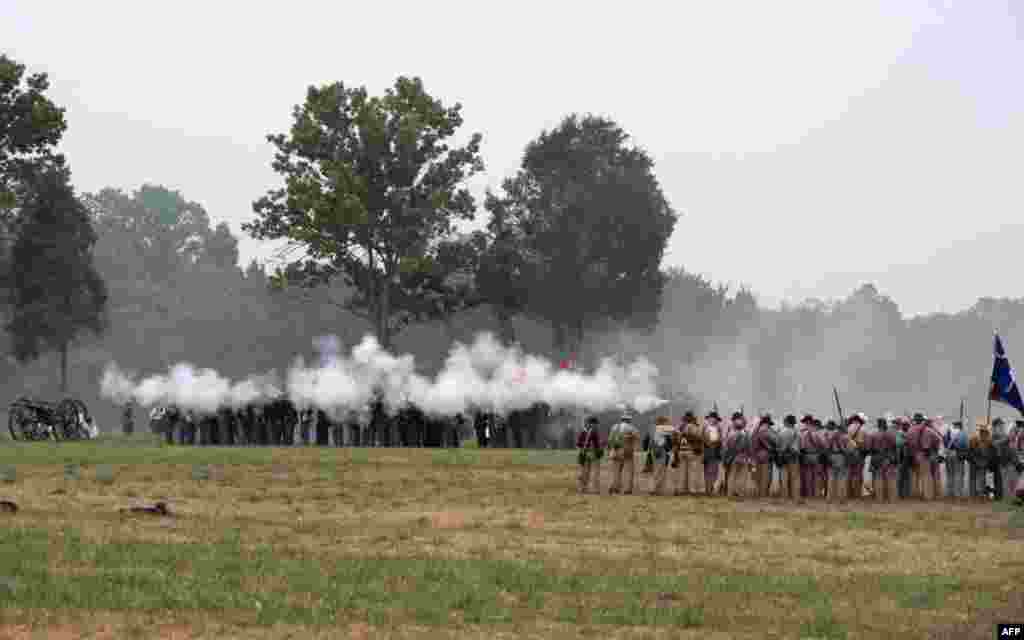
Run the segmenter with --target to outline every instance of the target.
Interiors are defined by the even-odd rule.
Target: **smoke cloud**
[[[385,351],[374,337],[368,335],[346,355],[337,336],[323,336],[313,341],[318,363],[309,367],[300,356],[287,373],[284,392],[299,408],[314,407],[334,414],[349,410],[362,410],[378,393],[389,412],[412,403],[431,415],[452,415],[478,408],[503,414],[545,402],[554,409],[577,408],[601,411],[628,404],[641,413],[666,402],[657,395],[658,368],[642,356],[626,367],[605,358],[593,373],[555,369],[551,361],[501,344],[491,333],[481,333],[470,346],[454,343],[440,373],[432,380],[416,372],[414,355],[395,356]],[[101,380],[101,394],[117,403],[132,399],[142,405],[170,404],[207,413],[225,406],[235,407],[272,398],[282,393],[272,376],[251,377],[234,384],[211,369],[197,369],[186,362],[173,366],[167,375],[151,376],[138,383],[111,362]]]

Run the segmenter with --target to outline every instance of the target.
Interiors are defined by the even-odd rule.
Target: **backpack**
[[[960,451],[965,451],[968,447],[968,437],[965,431],[961,429],[962,430],[950,432],[949,442],[947,446],[948,449]]]

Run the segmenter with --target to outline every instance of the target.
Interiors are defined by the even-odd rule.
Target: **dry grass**
[[[50,465],[20,444],[0,449],[0,464],[18,464],[16,483],[0,485],[0,497],[15,499],[21,508],[16,515],[0,515],[0,574],[17,582],[0,596],[0,639],[62,636],[138,638],[414,638],[554,638],[598,635],[617,638],[905,637],[929,630],[935,636],[989,638],[995,622],[1024,610],[1019,588],[1024,572],[1020,513],[988,504],[910,503],[888,506],[860,503],[839,507],[685,497],[576,495],[571,452],[385,450],[261,450],[125,448],[108,445],[64,445]],[[120,515],[120,507],[167,500],[173,518]],[[219,463],[207,480],[194,479],[192,462]],[[115,480],[108,485],[95,479],[95,464],[111,463]],[[79,480],[65,480],[64,463],[83,462]]]

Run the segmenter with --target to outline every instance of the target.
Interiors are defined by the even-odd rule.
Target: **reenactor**
[[[722,441],[720,427],[721,420],[718,412],[713,410],[706,415],[702,429],[703,456],[702,457],[704,473],[704,492],[707,497],[712,496],[719,478],[720,463],[722,457],[721,453]]]
[[[613,478],[610,493],[615,494],[621,493],[632,494],[635,480],[635,473],[634,458],[638,447],[639,433],[632,423],[633,419],[632,413],[628,410],[623,413],[619,423],[612,428],[609,440],[609,445],[612,450],[611,456],[613,471]],[[625,490],[623,490],[623,480],[625,480]]]
[[[863,429],[867,423],[867,416],[862,413],[856,413],[847,420],[847,429],[851,445],[847,453],[849,482],[847,497],[856,500],[862,498],[864,494],[864,477],[866,456],[865,452],[867,432]]]
[[[942,436],[935,426],[933,419],[926,419],[918,438],[918,448],[920,453],[921,467],[920,480],[921,486],[918,490],[924,500],[933,500],[941,497],[941,480],[940,473]]]
[[[925,487],[925,476],[927,468],[922,442],[922,437],[927,418],[921,413],[915,413],[910,427],[907,431],[906,442],[911,458],[911,496],[920,499],[925,499],[924,491]]]
[[[652,437],[646,437],[644,441],[644,449],[653,460],[653,473],[651,495],[663,495],[665,482],[670,464],[676,465],[675,459],[677,455],[680,438],[678,432],[674,429],[670,418],[660,415],[655,422],[655,431]]]
[[[754,468],[754,477],[755,495],[759,498],[768,498],[770,493],[772,474],[772,461],[776,458],[778,449],[778,436],[774,429],[774,423],[770,413],[765,413],[760,419],[751,436],[751,455]]]
[[[733,458],[729,458],[726,454],[726,444],[730,439],[736,430],[736,415],[742,416],[742,412],[733,413],[733,419],[725,424],[721,434],[722,440],[722,460],[721,464],[722,468],[720,488],[719,488],[721,495],[728,497],[730,494],[729,484],[731,479],[731,473]]]
[[[677,468],[677,472],[674,494],[678,496],[699,493],[699,486],[702,475],[701,470],[704,446],[703,430],[692,410],[684,414],[681,424],[675,434],[676,442],[674,463]]]
[[[828,490],[829,468],[828,463],[830,442],[827,431],[823,426],[821,419],[815,418],[813,423],[814,427],[811,433],[814,444],[818,454],[814,466],[815,488],[815,493],[814,497],[824,499],[828,494]]]
[[[478,444],[480,448],[487,448],[490,436],[487,417],[482,411],[476,411],[474,419],[474,427]]]
[[[1007,489],[1006,495],[1012,496],[1016,495],[1017,488],[1021,481],[1022,476],[1020,467],[1024,466],[1024,420],[1018,418],[1009,433],[1007,442],[1008,454],[1008,463],[1003,471]]]
[[[899,441],[896,433],[897,424],[890,425],[889,419],[881,418],[877,422],[877,432],[868,436],[867,443],[867,448],[871,457],[872,483],[873,493],[876,501],[891,502],[897,498],[897,460],[899,453]]]
[[[912,454],[907,441],[908,437],[908,432],[911,426],[909,419],[905,416],[901,416],[898,420],[898,428],[895,434],[897,440],[898,462],[898,482],[897,486],[899,498],[906,499],[911,496],[912,486],[912,467],[913,463]]]
[[[968,441],[969,453],[969,476],[972,498],[979,498],[986,497],[985,487],[986,481],[986,476],[995,453],[992,438],[991,429],[986,418],[978,418],[976,422],[976,430],[970,437]]]
[[[998,500],[1002,500],[1004,496],[1003,465],[1007,458],[1008,440],[1005,430],[1005,421],[1001,418],[997,418],[993,421],[992,436],[992,453],[989,460],[988,471],[993,474],[993,479],[994,499]]]
[[[192,446],[196,445],[196,439],[198,428],[196,415],[194,410],[190,409],[186,413],[184,423],[184,427],[182,433],[182,444]]]
[[[746,497],[750,492],[752,459],[750,434],[746,430],[747,422],[745,416],[740,412],[735,412],[732,417],[732,431],[724,444],[723,455],[723,460],[727,468],[727,487],[728,495],[736,497]]]
[[[780,471],[780,494],[784,499],[793,500],[799,500],[802,496],[801,484],[799,434],[796,429],[797,419],[795,415],[789,414],[783,419],[783,427],[779,433],[776,463]]]
[[[965,487],[964,468],[969,456],[968,441],[967,435],[963,428],[963,422],[958,420],[953,423],[952,428],[943,436],[943,443],[946,450],[946,495],[951,498],[960,498],[965,497],[964,492]]]
[[[234,418],[235,414],[229,407],[222,407],[218,412],[218,419],[220,426],[220,433],[223,434],[223,444],[227,446],[234,446],[237,442],[237,438],[236,427]]]
[[[597,416],[589,416],[586,421],[584,428],[578,436],[576,445],[579,452],[578,457],[579,468],[578,487],[578,493],[587,493],[593,483],[593,491],[597,494],[601,494],[600,471],[600,461],[603,456],[603,451],[598,430],[599,422]]]
[[[817,447],[817,440],[814,433],[816,424],[814,416],[806,413],[801,419],[801,429],[798,435],[799,440],[801,485],[801,497],[807,499],[817,497],[818,487],[816,467],[820,459],[820,453]]]
[[[845,503],[849,486],[847,460],[847,452],[850,446],[847,432],[834,419],[829,419],[826,425],[827,439],[828,437],[829,479],[827,491],[827,500],[831,503]]]
[[[134,402],[130,400],[124,404],[122,414],[122,431],[124,435],[132,435],[134,431]]]

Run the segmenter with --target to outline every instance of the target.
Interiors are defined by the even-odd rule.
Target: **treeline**
[[[839,387],[853,409],[951,411],[963,396],[984,397],[993,327],[1002,327],[1012,359],[1024,300],[987,300],[959,314],[905,319],[895,303],[868,284],[838,302],[811,301],[778,310],[763,309],[749,290],[734,291],[678,269],[661,269],[662,255],[678,220],[653,174],[653,163],[616,123],[604,117],[571,115],[526,146],[519,171],[477,204],[465,184],[483,169],[480,134],[462,135],[461,105],[447,106],[427,93],[420,79],[402,77],[381,97],[338,83],[310,88],[287,133],[267,136],[275,149],[272,165],[283,181],[253,203],[254,218],[242,230],[255,238],[287,240],[282,266],[239,265],[237,239],[225,223],[215,224],[203,205],[161,185],[74,195],[66,162],[55,149],[66,126],[62,110],[46,99],[46,75],[24,77],[24,67],[0,55],[0,271],[2,282],[4,404],[24,393],[56,398],[64,369],[71,392],[87,401],[105,430],[116,424],[117,411],[97,397],[101,369],[110,360],[146,375],[183,360],[236,377],[287,367],[297,354],[310,354],[313,337],[331,333],[350,345],[370,331],[394,351],[413,353],[427,374],[438,370],[452,342],[488,330],[531,351],[592,366],[600,356],[648,356],[658,365],[676,411],[687,405],[829,411],[832,385]],[[480,203],[489,219],[483,232],[457,234],[457,225],[477,216]]]

